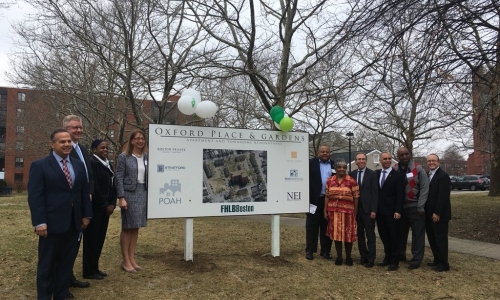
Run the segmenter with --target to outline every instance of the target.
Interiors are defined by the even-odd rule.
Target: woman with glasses
[[[113,212],[116,206],[116,193],[113,181],[114,174],[113,169],[108,160],[108,143],[101,139],[96,139],[91,145],[91,149],[94,154],[90,160],[92,169],[94,176],[94,191],[92,201],[93,216],[91,221],[85,230],[83,244],[83,277],[88,279],[102,280],[107,274],[99,269],[98,264],[106,236],[110,216]]]
[[[134,257],[137,244],[139,228],[147,226],[146,212],[147,196],[147,147],[144,133],[139,130],[131,132],[123,153],[118,156],[116,171],[116,186],[122,220],[122,229],[120,237],[120,243],[123,260],[121,266],[124,271],[129,272],[136,272],[141,270]]]

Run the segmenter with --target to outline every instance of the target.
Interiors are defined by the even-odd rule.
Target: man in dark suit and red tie
[[[327,179],[331,177],[334,166],[333,162],[330,161],[330,150],[328,146],[323,145],[319,148],[318,156],[309,160],[309,193],[310,211],[306,216],[306,259],[311,260],[313,259],[313,253],[317,253],[318,235],[319,235],[321,250],[320,255],[327,259],[331,259],[330,250],[331,252],[332,241],[326,234],[326,230],[328,222],[324,217],[325,188]]]
[[[361,258],[360,264],[361,264],[368,268],[373,267],[376,256],[376,246],[375,223],[376,216],[378,209],[378,197],[379,187],[377,174],[372,170],[366,167],[367,157],[365,153],[356,153],[355,160],[358,170],[352,171],[349,175],[354,178],[358,182],[360,194],[360,198],[358,202],[358,206],[356,218],[357,224],[358,246]]]
[[[450,200],[451,186],[451,181],[449,175],[440,168],[439,157],[435,154],[431,154],[427,156],[427,164],[430,170],[429,181],[429,192],[425,206],[426,218],[426,231],[428,240],[433,254],[434,260],[428,264],[433,270],[438,272],[449,271],[448,252],[448,224],[451,218],[451,204]]]
[[[31,163],[28,185],[28,201],[31,213],[32,223],[35,228],[35,232],[39,237],[37,275],[37,300],[50,300],[69,299],[73,296],[69,291],[70,281],[73,264],[77,254],[82,231],[89,223],[92,216],[92,210],[85,170],[83,163],[78,160],[69,157],[72,147],[70,134],[65,129],[57,129],[51,135],[51,152],[48,156]]]
[[[378,232],[384,246],[384,259],[376,265],[381,266],[389,266],[387,271],[394,271],[398,269],[399,263],[399,229],[401,216],[405,200],[405,176],[391,168],[392,160],[391,154],[387,152],[382,152],[379,159],[383,170],[376,170],[379,186],[380,186],[378,207],[377,222]]]

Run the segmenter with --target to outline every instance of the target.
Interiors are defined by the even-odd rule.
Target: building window
[[[24,126],[25,125],[17,125],[16,128],[16,133],[19,134],[23,134],[25,129]]]
[[[115,136],[114,130],[110,130],[109,132],[109,136],[110,138],[114,138]]]
[[[18,95],[18,102],[25,102],[25,97],[26,97],[25,93],[23,93],[19,92]]]
[[[16,150],[19,151],[23,151],[24,149],[24,143],[21,141],[17,141],[15,147]]]
[[[15,160],[15,167],[18,168],[22,168],[24,164],[24,158],[22,157],[16,157]]]
[[[17,111],[17,118],[21,118],[22,117],[24,113],[24,109],[20,108],[18,108]]]
[[[14,181],[17,182],[22,182],[23,180],[23,173],[15,173],[14,176]]]

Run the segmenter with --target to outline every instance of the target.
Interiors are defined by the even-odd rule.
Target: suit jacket
[[[378,214],[384,216],[393,216],[395,212],[402,213],[405,200],[405,192],[406,180],[405,175],[396,171],[392,169],[389,174],[387,174],[385,182],[382,188],[379,188],[379,197]],[[377,178],[377,183],[380,187],[380,181],[382,173],[382,170],[376,170]]]
[[[137,159],[133,156],[126,156],[125,153],[121,153],[118,157],[115,175],[116,181],[116,190],[118,198],[124,197],[125,193],[123,192],[127,191],[131,192],[135,190],[137,185],[138,169]],[[148,157],[147,153],[143,153],[144,157],[144,162],[146,171],[145,174],[145,187],[147,190]]]
[[[78,144],[85,162],[85,166],[87,167],[88,177],[89,189],[89,193],[92,194],[94,193],[94,178],[93,171],[91,166],[90,157],[86,147],[79,143]],[[70,157],[80,160],[80,157],[79,157],[77,152],[74,147],[70,153]]]
[[[309,164],[309,202],[312,204],[317,205],[317,201],[321,194],[322,185],[322,181],[320,169],[320,165],[319,158],[315,157],[310,159]],[[331,160],[330,163],[331,169],[334,169],[334,164]]]
[[[360,198],[359,203],[362,205],[364,213],[368,214],[372,212],[378,212],[378,206],[379,188],[378,177],[375,171],[365,167],[362,183],[360,186]],[[358,174],[358,170],[350,172],[349,176],[353,177],[356,181]]]
[[[75,174],[75,179],[70,188],[64,173],[52,153],[49,155],[32,163],[30,169],[28,185],[28,202],[31,213],[32,225],[36,226],[44,223],[47,224],[47,230],[48,234],[53,234],[64,233],[68,231],[72,223],[80,230],[83,217],[92,217],[92,210],[84,164],[78,159],[70,158]]]
[[[451,181],[449,175],[444,171],[440,168],[438,168],[432,178],[429,184],[429,192],[425,206],[425,211],[428,217],[432,219],[432,214],[434,213],[440,216],[440,220],[445,221],[449,221],[451,218],[451,206],[450,199],[451,185]]]
[[[92,205],[94,209],[104,210],[108,205],[112,205],[116,207],[116,200],[117,200],[113,177],[114,177],[114,172],[112,172],[112,165],[111,170],[92,155],[91,160],[91,164],[94,176],[94,191],[92,199]]]

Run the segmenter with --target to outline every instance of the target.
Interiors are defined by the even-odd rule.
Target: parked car
[[[451,186],[452,191],[455,188],[459,190],[466,189],[468,189],[474,191],[478,189],[483,190],[489,189],[490,185],[490,181],[489,180],[486,176],[482,175],[466,175],[462,177],[457,177],[454,181],[452,178]]]

